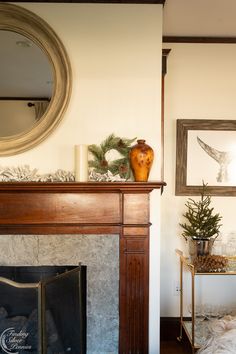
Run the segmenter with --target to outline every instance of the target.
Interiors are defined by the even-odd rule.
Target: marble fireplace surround
[[[0,183],[0,234],[7,235],[53,235],[83,234],[110,235],[119,234],[119,277],[120,281],[119,288],[119,353],[128,354],[148,354],[148,310],[149,288],[149,229],[150,225],[149,214],[149,195],[153,189],[163,188],[164,182],[150,182],[144,183],[124,182],[52,183]]]

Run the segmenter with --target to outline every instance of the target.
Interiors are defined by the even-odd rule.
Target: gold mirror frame
[[[45,21],[35,14],[28,10],[19,6],[7,3],[0,3],[0,30],[7,30],[16,32],[27,37],[39,46],[45,52],[51,63],[54,73],[54,87],[52,97],[48,109],[38,122],[32,128],[25,132],[7,137],[0,138],[0,156],[7,156],[17,154],[30,149],[42,142],[58,125],[62,118],[69,101],[71,90],[71,69],[69,59],[63,44],[54,31]]]

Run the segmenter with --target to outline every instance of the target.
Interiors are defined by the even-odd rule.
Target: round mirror
[[[0,41],[2,50],[0,57],[0,138],[7,137],[25,132],[31,129],[35,124],[45,113],[51,101],[53,90],[53,82],[54,76],[52,64],[45,53],[33,42],[26,37],[11,31],[0,30]]]
[[[0,41],[1,45],[0,68],[0,156],[4,156],[16,154],[22,152],[31,148],[38,144],[50,134],[59,123],[67,106],[69,100],[71,89],[71,72],[69,60],[64,47],[55,33],[48,24],[36,15],[29,11],[18,6],[10,4],[0,3]]]

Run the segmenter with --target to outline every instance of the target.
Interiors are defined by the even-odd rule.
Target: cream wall
[[[174,288],[176,282],[179,278],[179,264],[175,252],[175,248],[181,248],[186,251],[186,244],[180,236],[181,230],[178,225],[184,211],[184,204],[187,197],[175,196],[176,119],[236,119],[236,102],[235,98],[236,86],[236,67],[235,63],[236,53],[236,45],[212,44],[165,44],[165,48],[171,48],[168,60],[168,72],[165,83],[165,179],[167,186],[162,198],[162,207],[161,218],[162,222],[161,241],[161,316],[178,316],[179,297],[175,295]],[[214,209],[223,216],[221,232],[225,244],[230,237],[236,235],[235,216],[235,197],[212,197]],[[235,293],[232,282],[224,283],[219,282],[219,278],[210,283],[208,278],[201,282],[199,286],[206,297],[204,301],[218,301],[218,295],[223,299],[226,293],[228,303],[232,303],[232,297]],[[197,169],[201,168],[193,163],[192,168]]]
[[[73,74],[73,86],[71,100],[63,121],[57,130],[44,142],[37,147],[25,153],[16,156],[0,159],[1,164],[27,163],[34,166],[37,159],[37,166],[46,172],[60,168],[73,169],[73,148],[75,144],[82,143],[89,144],[93,143],[98,144],[109,134],[113,132],[117,135],[131,137],[144,137],[158,154],[151,173],[151,178],[156,180],[159,176],[159,168],[158,153],[160,149],[160,83],[161,49],[162,11],[161,5],[71,4],[25,4],[23,6],[38,14],[51,25],[63,42],[70,58]],[[46,155],[48,160],[41,160]]]
[[[136,137],[145,138],[155,151],[156,156],[150,177],[151,180],[158,180],[160,176],[160,114],[161,92],[160,88],[161,78],[162,5],[149,5],[81,4],[42,4],[22,3],[22,5],[38,14],[51,25],[63,42],[70,57],[73,75],[73,86],[71,100],[63,121],[54,133],[44,142],[30,151],[14,156],[0,159],[0,165],[7,166],[27,164],[38,169],[42,172],[54,171],[58,168],[73,170],[74,166],[73,148],[75,144],[98,144],[111,133],[121,136],[131,138]],[[153,224],[151,230],[150,285],[150,354],[157,354],[159,350],[159,284],[160,200],[158,191],[154,191],[151,196],[151,212]]]

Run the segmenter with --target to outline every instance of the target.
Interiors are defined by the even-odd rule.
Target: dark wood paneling
[[[149,231],[148,227],[142,229],[143,231],[138,233],[143,233],[143,235],[137,236],[137,232],[137,228],[130,227],[128,233],[126,227],[126,233],[130,234],[127,236],[123,235],[120,245],[120,253],[121,265],[126,265],[121,267],[121,271],[123,275],[123,280],[120,289],[120,312],[122,321],[120,323],[120,341],[121,345],[120,349],[120,353],[126,353],[137,354],[139,353],[148,354],[148,324],[149,292]],[[125,339],[124,343],[127,347],[123,347],[121,335],[125,335]],[[132,236],[132,229],[134,232],[134,236]]]
[[[17,194],[17,199],[15,193],[6,193],[1,196],[0,211],[1,223],[6,224],[19,224],[23,225],[28,224],[46,224],[50,225],[55,224],[97,224],[118,224],[121,222],[119,194],[115,193],[100,194],[94,193],[52,193],[54,194],[37,193]]]
[[[147,194],[134,194],[126,193],[124,194],[123,215],[123,220],[124,224],[147,224],[149,220],[149,195]]]
[[[130,353],[148,353],[148,345],[147,334],[148,320],[146,308],[147,308],[147,291],[145,290],[147,285],[146,282],[145,275],[147,267],[147,264],[145,255],[131,253],[127,255],[127,275],[126,279],[127,283],[126,319],[129,324],[127,328],[127,342]],[[139,308],[139,311],[136,309]]]

